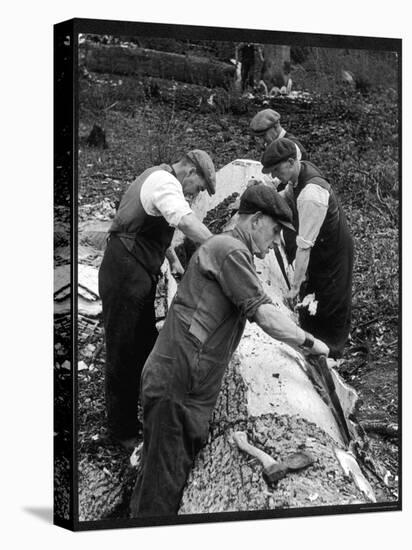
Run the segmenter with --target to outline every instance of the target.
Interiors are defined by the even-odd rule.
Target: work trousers
[[[312,317],[304,307],[299,313],[300,326],[305,330],[326,343],[330,349],[329,357],[336,359],[342,356],[344,348],[349,336],[351,323],[352,282],[353,260],[353,244],[351,236],[348,234],[345,239],[340,251],[335,253],[335,257],[331,257],[328,268],[314,273],[309,271],[309,279],[302,285],[300,294],[301,300],[307,294],[315,293],[318,302],[317,313]]]
[[[99,272],[99,293],[102,301],[106,348],[105,389],[108,429],[111,435],[118,439],[126,439],[136,436],[138,432],[138,401],[141,373],[145,362],[157,339],[154,305],[156,286],[156,281],[125,247],[118,237],[112,236],[109,240]]]
[[[145,516],[172,515],[177,514],[186,480],[192,467],[196,455],[203,445],[207,431],[207,422],[204,426],[194,421],[190,408],[179,400],[171,396],[148,400],[143,402],[144,417],[144,442],[142,462],[142,467],[133,492],[130,505],[130,511],[131,517]]]

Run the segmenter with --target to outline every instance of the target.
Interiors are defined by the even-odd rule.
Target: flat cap
[[[249,186],[240,197],[239,214],[252,214],[259,211],[271,217],[277,222],[286,227],[294,231],[292,212],[284,198],[277,192],[273,186],[262,183]]]
[[[186,155],[193,164],[194,164],[205,180],[207,186],[207,190],[210,196],[211,195],[215,194],[216,186],[216,177],[215,168],[212,160],[210,156],[204,150],[194,149],[187,153]]]
[[[292,141],[286,138],[279,138],[271,143],[266,149],[262,157],[261,162],[263,166],[262,171],[264,173],[270,173],[277,164],[290,158],[296,159],[298,155],[298,150],[296,144]]]
[[[268,130],[278,124],[281,118],[279,113],[271,109],[264,109],[256,114],[252,119],[250,123],[250,131],[254,134],[258,136],[264,134]]]

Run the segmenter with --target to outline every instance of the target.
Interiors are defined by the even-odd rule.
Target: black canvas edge
[[[54,26],[54,181],[55,189],[60,185],[67,185],[68,191],[67,204],[63,204],[70,210],[69,220],[68,239],[70,251],[70,261],[67,268],[70,272],[70,315],[71,319],[69,360],[71,365],[70,372],[71,398],[68,404],[70,408],[71,425],[66,427],[70,435],[70,449],[66,457],[69,461],[69,517],[65,518],[60,515],[54,503],[53,516],[53,524],[73,530],[78,513],[77,454],[77,431],[76,427],[77,409],[77,294],[73,289],[77,289],[77,143],[77,34],[69,21]],[[62,55],[58,45],[65,37],[69,37],[68,58]],[[54,465],[56,469],[57,450],[54,439]],[[58,75],[62,75],[62,80],[59,85]],[[56,385],[53,392],[56,398]],[[62,166],[60,173],[58,164]]]
[[[231,42],[252,41],[262,43],[285,44],[329,48],[367,49],[378,51],[395,51],[398,55],[398,91],[399,121],[398,125],[399,147],[399,241],[399,315],[398,338],[398,404],[399,450],[398,464],[399,494],[396,502],[297,508],[279,510],[211,513],[124,519],[112,519],[92,521],[78,521],[77,423],[77,300],[74,299],[75,293],[71,292],[72,322],[72,356],[71,367],[73,396],[72,419],[71,496],[69,520],[65,520],[54,515],[54,524],[74,531],[139,527],[207,523],[331,515],[339,515],[402,510],[402,315],[402,115],[402,49],[403,39],[310,33],[184,25],[173,24],[73,18],[54,25],[55,37],[58,32],[70,34],[72,47],[72,84],[73,96],[69,98],[72,106],[72,148],[71,231],[71,279],[72,289],[77,288],[77,256],[78,220],[77,216],[78,176],[78,81],[77,77],[78,55],[78,34],[85,33],[95,34],[136,35],[203,40],[227,41]],[[54,130],[55,134],[54,139],[55,149],[59,138],[59,132],[55,122]],[[55,97],[55,114],[62,100]]]
[[[74,18],[64,22],[73,24],[74,33],[111,34],[120,35],[140,34],[146,36],[168,37],[175,36],[182,38],[190,38],[198,40],[209,40],[241,42],[254,39],[262,43],[288,44],[306,46],[335,47],[357,49],[369,49],[385,51],[400,49],[401,38],[388,38],[325,34],[317,33],[304,33],[288,31],[245,29],[222,27],[207,27],[203,26],[142,22],[133,22],[110,20],[98,20],[82,18]]]
[[[265,520],[287,518],[295,518],[317,516],[344,515],[356,513],[363,513],[399,511],[401,510],[397,503],[370,503],[372,504],[349,505],[297,508],[277,510],[269,510],[238,512],[225,512],[197,514],[189,514],[173,516],[164,516],[136,518],[114,520],[110,519],[104,520],[78,522],[75,530],[79,531],[109,529],[139,527],[149,527],[179,525],[185,525],[203,523],[216,523],[240,521]]]
[[[53,119],[54,135],[53,146],[54,206],[56,202],[57,188],[65,184],[65,178],[72,179],[70,163],[64,156],[67,147],[72,148],[70,143],[73,133],[73,129],[68,111],[64,108],[70,98],[73,80],[72,73],[72,58],[66,59],[61,44],[65,36],[71,36],[73,26],[68,23],[62,23],[54,27],[53,40],[53,46],[54,84],[53,88],[54,104]],[[69,449],[61,450],[53,435],[53,464],[54,468],[53,483],[53,523],[70,529],[73,517],[72,510],[72,484],[73,458],[71,454],[73,433],[71,426],[65,427],[69,433]],[[64,479],[64,483],[60,481],[67,491],[69,500],[68,517],[62,516],[57,504],[56,481],[58,473],[58,459],[63,456],[69,461],[69,477]],[[54,432],[56,432],[59,421],[55,404],[60,395],[56,382],[57,375],[53,368],[54,382],[53,386],[54,422]],[[69,358],[72,366],[72,323],[70,323],[70,353]],[[71,192],[66,198],[64,206],[70,210],[72,202]],[[55,336],[58,323],[53,315],[54,337],[53,341],[55,344]],[[56,234],[58,221],[54,213],[54,233]],[[70,262],[66,270],[71,271],[72,256],[70,252]],[[72,297],[71,293],[70,316],[72,322]],[[71,241],[69,228],[67,237],[69,244]],[[72,368],[70,374],[70,383],[72,386]],[[72,283],[70,272],[70,285]]]

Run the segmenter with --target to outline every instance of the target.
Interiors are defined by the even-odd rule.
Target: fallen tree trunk
[[[84,49],[84,61],[86,68],[90,71],[116,74],[158,77],[164,79],[174,80],[211,87],[221,86],[228,87],[234,78],[235,67],[230,64],[216,61],[203,57],[165,52],[141,48],[126,48],[119,46],[107,46],[88,44]]]

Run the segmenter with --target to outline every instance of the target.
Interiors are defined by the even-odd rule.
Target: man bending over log
[[[328,355],[329,349],[324,343],[303,330],[278,310],[264,291],[254,266],[253,255],[263,258],[278,241],[281,227],[293,229],[291,210],[274,188],[263,184],[257,184],[246,189],[241,197],[237,224],[233,230],[212,237],[201,246],[192,257],[156,343],[144,367],[141,380],[144,438],[141,471],[135,486],[131,501],[131,517],[177,514],[184,486],[196,455],[207,439],[210,419],[220,390],[223,374],[241,338],[247,319],[256,323],[273,338],[287,343],[297,348],[303,346],[310,353]]]
[[[308,160],[308,155],[306,150],[299,140],[292,134],[285,130],[280,123],[281,115],[272,109],[267,108],[258,112],[252,119],[250,123],[250,130],[251,134],[261,141],[265,147],[271,144],[272,142],[284,137],[289,139],[295,143],[298,147],[300,154],[299,160]]]
[[[105,391],[109,436],[126,449],[132,449],[137,445],[138,427],[138,395],[141,371],[157,337],[154,305],[156,286],[161,266],[167,255],[173,271],[183,273],[183,269],[170,245],[176,226],[194,242],[202,243],[212,235],[191,210],[190,203],[203,189],[212,195],[215,191],[215,171],[213,163],[208,154],[201,150],[192,150],[171,166],[164,164],[147,169],[132,183],[124,195],[109,231],[108,243],[99,272],[99,292],[102,300],[106,347]]]
[[[330,349],[330,357],[337,358],[341,356],[350,331],[352,287],[353,253],[353,240],[342,208],[335,190],[315,165],[308,161],[299,160],[297,144],[286,138],[281,138],[269,144],[262,158],[263,172],[277,178],[286,186],[282,193],[293,213],[293,223],[298,233],[284,232],[287,256],[290,263],[295,260],[294,277],[289,294],[289,300],[293,305],[299,297],[314,293],[318,304],[316,314],[312,316],[304,307],[299,312],[301,326],[326,342]]]

